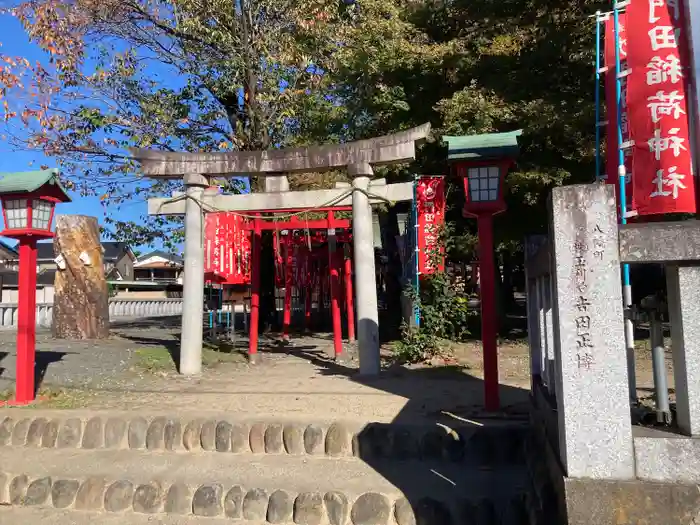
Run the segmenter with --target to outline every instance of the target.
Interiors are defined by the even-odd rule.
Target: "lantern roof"
[[[517,138],[522,134],[522,130],[516,130],[511,132],[474,135],[450,136],[443,136],[442,140],[447,143],[448,149],[448,161],[461,160],[473,160],[478,161],[494,159],[502,159],[513,158],[517,156],[519,152],[519,148]]]
[[[46,185],[52,186],[52,193],[64,202],[70,202],[71,200],[66,191],[60,182],[58,169],[51,169],[21,172],[0,172],[0,194],[27,193],[34,192]]]

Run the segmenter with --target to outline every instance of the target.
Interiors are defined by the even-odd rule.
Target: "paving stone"
[[[325,440],[325,451],[327,455],[334,456],[340,456],[347,455],[350,450],[350,433],[346,427],[339,423],[334,423],[329,428]]]
[[[356,500],[352,507],[351,514],[351,520],[354,525],[383,525],[387,524],[391,513],[391,506],[387,498],[381,494],[375,493],[365,493]]]
[[[396,521],[398,525],[416,525],[416,519],[414,511],[409,501],[405,498],[401,498],[396,501],[394,509],[394,516]]]
[[[503,525],[530,525],[525,499],[521,496],[519,496],[511,499],[504,513],[504,516],[502,521]]]
[[[347,497],[343,493],[337,492],[329,492],[324,495],[324,501],[327,514],[329,519],[330,525],[345,525],[348,519],[349,513],[349,502]]]
[[[443,503],[430,498],[423,498],[417,503],[415,510],[415,514],[417,525],[450,525],[452,522],[452,517],[450,511]]]
[[[269,454],[279,454],[284,452],[283,433],[284,427],[279,424],[271,424],[266,428],[264,440],[265,442],[265,452]]]
[[[103,424],[101,418],[97,417],[92,418],[86,423],[83,435],[82,448],[87,449],[98,449],[103,447],[104,443],[104,437]]]
[[[418,451],[419,447],[414,434],[409,429],[398,429],[394,432],[393,439],[393,445],[392,456],[400,460],[412,459],[418,457]]]
[[[134,493],[134,488],[132,483],[126,480],[122,480],[112,483],[107,489],[104,496],[104,508],[109,512],[119,512],[127,510],[131,507]]]
[[[262,423],[256,423],[251,426],[249,437],[250,450],[254,453],[265,453],[265,430],[266,426]]]
[[[129,449],[144,449],[146,446],[146,437],[148,429],[148,422],[143,418],[137,417],[139,418],[132,419],[129,425],[128,436]]]
[[[216,425],[215,442],[215,447],[218,452],[229,452],[231,449],[231,441],[232,425],[225,421],[221,421]]]
[[[180,421],[176,419],[169,419],[166,423],[164,431],[164,445],[166,450],[173,451],[180,450],[182,445],[182,427]]]
[[[70,507],[75,501],[80,485],[79,481],[75,480],[58,480],[53,483],[51,491],[52,504],[54,508],[61,509]]]
[[[9,495],[10,501],[12,505],[23,505],[29,483],[29,478],[25,475],[20,475],[13,478],[9,486]]]
[[[164,503],[164,497],[163,490],[160,484],[156,482],[152,482],[145,485],[139,485],[134,493],[133,504],[133,510],[138,513],[149,514],[159,513]]]
[[[267,512],[267,522],[274,524],[281,524],[290,522],[293,516],[294,502],[294,497],[288,492],[281,490],[277,490],[271,494],[268,505]]]
[[[243,502],[247,492],[240,486],[234,486],[229,490],[224,499],[224,511],[226,517],[238,520],[242,519],[243,515]]]
[[[0,472],[0,505],[10,505],[9,486],[12,479],[12,476],[6,473]]]
[[[81,442],[82,428],[82,421],[77,418],[71,418],[62,422],[59,429],[56,445],[59,448],[77,448]]]
[[[28,432],[29,427],[32,421],[30,418],[23,418],[17,422],[14,426],[12,433],[12,438],[11,442],[13,446],[23,446],[26,444]]]
[[[423,437],[421,441],[421,454],[424,459],[438,459],[442,458],[443,452],[443,447],[444,431],[434,430],[429,430]]]
[[[251,521],[261,521],[266,520],[268,500],[269,496],[266,490],[262,489],[252,489],[247,492],[243,500],[243,519]]]
[[[208,420],[202,425],[201,432],[200,441],[202,449],[209,451],[216,451],[216,432],[217,422],[214,420]]]
[[[88,477],[81,485],[77,492],[75,503],[75,508],[78,510],[100,510],[103,508],[104,496],[107,483],[105,479],[97,477]]]
[[[461,435],[453,431],[443,437],[443,454],[449,461],[456,462],[460,462],[464,460],[465,456],[465,442]]]
[[[194,515],[208,517],[220,516],[223,512],[222,497],[223,499],[223,487],[218,484],[209,484],[199,487],[195,493],[192,502],[192,510]]]
[[[294,506],[293,519],[295,524],[304,525],[321,525],[324,518],[324,506],[323,495],[319,493],[303,493],[298,495],[294,502]]]
[[[482,499],[477,506],[475,515],[476,517],[476,523],[479,525],[498,525],[498,518],[496,510],[492,501],[488,499]]]
[[[124,439],[126,434],[127,424],[125,420],[120,418],[109,418],[106,422],[104,435],[106,448],[115,449],[119,449],[123,447],[124,443]]]
[[[60,420],[52,420],[47,423],[44,429],[42,437],[41,446],[44,448],[52,448],[56,447],[58,435],[60,427]]]
[[[251,451],[249,438],[250,428],[245,423],[235,423],[232,428],[231,435],[231,451],[234,453],[246,453]]]
[[[37,418],[30,423],[27,433],[26,445],[32,447],[37,447],[40,445],[44,429],[48,421],[44,418]]]
[[[192,506],[191,491],[189,487],[183,483],[174,483],[169,489],[165,501],[165,512],[171,514],[185,515],[190,513]]]
[[[165,447],[164,437],[165,427],[167,421],[165,417],[156,417],[150,424],[146,436],[146,448],[149,450],[163,450]]]
[[[293,424],[289,424],[284,427],[283,435],[284,447],[288,454],[301,455],[305,453],[304,444],[304,426]]]
[[[14,425],[14,420],[10,417],[5,417],[0,424],[0,445],[3,446],[9,445],[11,442],[12,432]]]
[[[195,420],[188,423],[183,434],[183,445],[186,450],[191,451],[201,449],[201,433],[203,421],[199,420]]]
[[[52,482],[50,477],[44,477],[34,481],[28,486],[24,500],[24,504],[29,506],[44,505],[48,500],[51,494],[51,488]]]
[[[323,428],[317,425],[308,425],[304,432],[304,447],[307,454],[316,455],[321,455],[325,454]]]
[[[393,434],[386,424],[369,424],[353,439],[354,449],[354,454],[361,458],[384,457],[389,457],[392,453]],[[359,449],[359,456],[357,452]]]

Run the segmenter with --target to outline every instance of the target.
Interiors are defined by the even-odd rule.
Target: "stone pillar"
[[[202,360],[204,281],[203,211],[200,203],[204,190],[209,184],[207,178],[200,175],[186,175],[184,180],[186,188],[185,231],[183,292],[182,326],[179,369],[182,375],[195,375],[201,372]]]
[[[678,426],[683,433],[693,436],[700,436],[700,267],[671,265],[666,266],[668,305],[671,328],[677,417]]]
[[[617,217],[614,188],[610,185],[590,184],[560,187],[553,189],[550,206],[553,264],[553,288],[555,372],[560,457],[567,476],[575,478],[614,479],[632,479],[635,474],[625,346]]]
[[[373,220],[368,196],[364,192],[368,191],[370,178],[373,173],[371,166],[365,163],[348,166],[348,173],[353,178],[352,186],[363,191],[354,191],[352,195],[353,217],[353,242],[355,267],[357,329],[357,335],[360,365],[360,373],[364,375],[377,375],[380,371],[380,365],[377,294],[375,270]]]

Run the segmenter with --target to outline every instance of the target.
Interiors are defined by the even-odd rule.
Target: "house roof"
[[[44,170],[21,172],[0,172],[0,193],[22,193],[34,191],[47,184],[51,185],[55,185],[59,192],[65,199],[65,203],[71,200],[66,191],[60,183],[58,169],[48,169]]]
[[[0,251],[4,251],[9,253],[15,256],[16,257],[18,257],[18,250],[4,241],[0,240]]]
[[[184,262],[183,258],[175,254],[166,252],[161,250],[155,250],[140,256],[137,259],[137,264],[141,264],[151,258],[155,257],[159,257],[167,260],[173,263],[179,264],[183,264]]]
[[[519,151],[517,138],[522,134],[522,129],[510,132],[502,133],[495,133],[476,135],[454,136],[443,136],[442,140],[447,143],[448,149],[448,161],[453,160],[484,160],[500,158],[512,158],[518,155]]]
[[[101,243],[104,250],[103,256],[105,261],[115,261],[120,258],[124,251],[132,252],[128,244],[124,242],[106,241]],[[37,260],[45,260],[54,259],[53,245],[53,241],[37,242]]]
[[[54,286],[56,269],[45,269],[37,274],[37,286]],[[11,286],[13,287],[18,286],[18,272],[11,270],[0,270],[0,281],[3,286]]]

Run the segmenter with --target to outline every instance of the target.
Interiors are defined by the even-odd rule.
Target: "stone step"
[[[469,426],[415,425],[372,423],[363,426],[351,423],[311,424],[286,421],[238,420],[224,416],[207,417],[156,415],[147,417],[103,412],[71,413],[15,410],[0,412],[0,446],[8,446],[66,450],[78,449],[91,450],[140,450],[175,453],[231,453],[256,457],[261,454],[312,457],[319,456],[360,458],[366,461],[382,458],[397,460],[417,459],[480,466],[517,465],[523,462],[523,443],[528,431],[527,425],[517,422],[513,424],[470,422]]]
[[[0,447],[0,503],[44,509],[121,513],[125,523],[129,523],[127,516],[151,515],[155,516],[176,515],[212,518],[226,517],[254,523],[357,525],[442,525],[475,523],[479,525],[525,525],[526,521],[523,497],[529,483],[524,467],[506,466],[494,470],[470,468],[445,462],[376,460],[365,462],[349,457],[213,454],[202,453],[182,454],[143,450],[74,449],[10,447]]]

